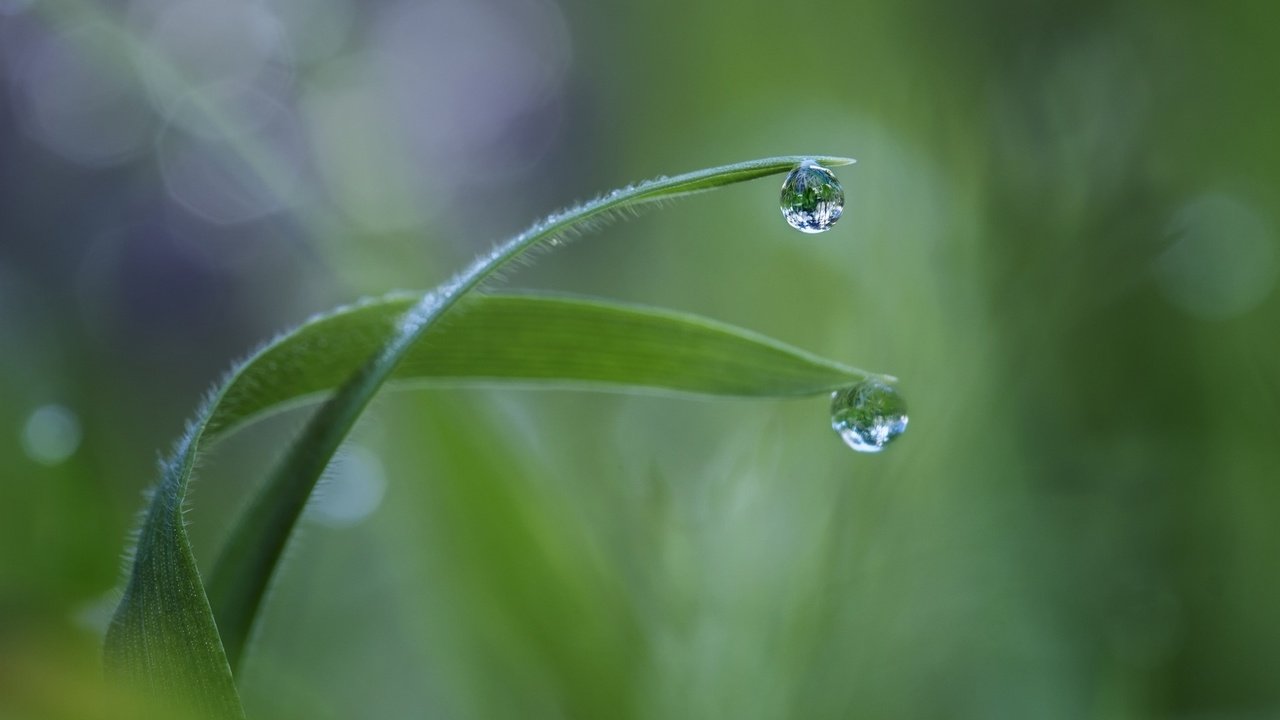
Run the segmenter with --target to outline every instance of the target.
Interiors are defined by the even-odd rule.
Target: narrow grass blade
[[[418,342],[466,295],[518,258],[611,212],[787,171],[809,156],[789,156],[741,163],[643,183],[546,218],[479,259],[445,285],[415,300],[315,413],[234,530],[225,552],[230,564],[220,563],[214,574],[237,575],[235,581],[217,581],[217,624],[191,553],[182,518],[188,484],[204,437],[235,424],[217,412],[246,371],[270,352],[269,348],[251,358],[208,398],[162,470],[162,475],[146,515],[125,595],[108,631],[105,652],[109,671],[142,687],[187,698],[212,718],[243,718],[232,677],[232,665],[237,662],[268,580],[307,498],[330,459],[379,388],[392,378]],[[842,165],[854,162],[843,158],[817,157],[825,165]],[[309,355],[308,363],[335,349],[331,347]]]
[[[531,384],[584,384],[603,388],[653,390],[700,395],[751,397],[791,397],[824,393],[868,378],[867,372],[832,362],[748,331],[692,315],[596,300],[528,295],[477,295],[441,318],[406,354],[391,376],[391,381],[434,384],[513,382]],[[208,426],[211,438],[269,411],[337,387],[396,331],[397,321],[415,300],[396,295],[317,319],[268,348],[234,379]],[[239,659],[275,560],[261,551],[261,539],[256,533],[234,533],[208,582],[209,595],[232,665]],[[273,513],[282,501],[255,505],[244,524],[256,527],[268,521],[255,513]]]
[[[595,299],[528,294],[478,295],[445,316],[407,354],[390,379],[394,383],[445,385],[468,383],[580,384],[627,389],[648,389],[688,394],[751,397],[805,396],[834,390],[865,379],[870,374],[813,355],[752,332],[698,316]],[[418,297],[396,294],[361,303],[312,320],[267,347],[231,380],[206,429],[206,443],[262,415],[335,389],[394,331],[398,320]]]

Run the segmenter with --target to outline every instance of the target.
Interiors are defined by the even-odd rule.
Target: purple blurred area
[[[491,239],[514,230],[563,196],[529,178],[557,173],[553,152],[565,142],[572,44],[565,18],[552,0],[379,0],[127,0],[0,1],[0,349],[0,427],[4,428],[0,477],[65,476],[65,493],[109,502],[107,537],[123,538],[138,491],[152,481],[151,459],[173,439],[204,390],[238,357],[290,324],[341,302],[397,288],[429,288]],[[21,522],[0,531],[0,540],[13,548],[56,535],[49,496],[9,483],[0,495]],[[39,581],[19,573],[0,578],[0,605],[69,596],[59,572]],[[98,557],[85,587],[107,587],[114,581]],[[88,559],[51,557],[55,568]]]
[[[353,3],[348,0],[207,0],[31,3],[5,0],[0,15],[0,271],[10,277],[10,303],[44,305],[63,329],[59,334],[113,366],[169,367],[157,380],[175,390],[206,382],[218,367],[280,326],[341,300],[395,286],[421,287],[439,279],[456,259],[529,213],[518,201],[496,209],[484,198],[513,192],[562,140],[571,44],[562,12],[548,0],[519,0]],[[463,245],[424,242],[434,228],[468,227]]]

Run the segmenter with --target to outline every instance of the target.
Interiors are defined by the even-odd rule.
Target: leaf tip
[[[834,167],[847,166],[857,164],[857,160],[853,158],[841,157],[823,157],[821,160],[823,164]]]

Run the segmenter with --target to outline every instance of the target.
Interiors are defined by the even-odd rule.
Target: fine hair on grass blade
[[[448,282],[412,302],[396,316],[385,336],[317,409],[234,528],[206,587],[196,567],[182,518],[187,488],[203,440],[217,430],[217,411],[240,376],[270,351],[269,347],[249,358],[228,376],[228,380],[211,393],[166,462],[144,518],[124,597],[109,627],[105,652],[109,671],[157,695],[168,695],[212,718],[243,718],[231,670],[238,662],[275,565],[318,478],[370,400],[442,316],[498,272],[529,253],[613,212],[788,171],[811,156],[789,156],[745,162],[641,183],[546,218],[482,256]],[[815,160],[829,166],[849,164],[853,160],[819,156]]]

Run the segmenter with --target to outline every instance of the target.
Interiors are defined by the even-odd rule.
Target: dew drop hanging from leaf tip
[[[781,190],[780,203],[782,214],[790,226],[804,233],[813,234],[828,231],[842,215],[845,197],[842,186],[832,171],[813,161],[806,160],[798,165],[787,175]]]
[[[866,380],[852,387],[832,393],[831,414],[832,427],[849,447],[858,452],[877,453],[906,430],[908,419],[906,403],[894,387],[878,380]]]

